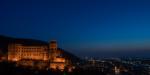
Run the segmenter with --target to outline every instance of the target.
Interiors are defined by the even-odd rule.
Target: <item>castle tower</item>
[[[62,53],[60,49],[58,49],[58,46],[56,40],[52,40],[51,42],[50,40],[49,46],[49,50],[50,50],[49,54],[50,64],[50,68],[55,69],[55,70],[58,69],[63,71],[65,67],[66,62],[65,58],[64,58],[59,55],[62,55]]]
[[[57,50],[57,44],[56,40],[52,40],[52,42],[51,40],[49,46],[50,50]]]
[[[49,58],[51,61],[52,63],[54,59],[58,56],[57,49],[57,44],[56,40],[52,40],[51,42],[50,40],[49,47],[50,52],[48,53],[50,53],[49,56],[50,54]]]

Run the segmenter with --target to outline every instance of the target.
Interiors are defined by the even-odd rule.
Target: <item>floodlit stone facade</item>
[[[37,60],[49,63],[48,66],[51,69],[57,69],[64,70],[66,64],[67,66],[68,64],[67,60],[66,62],[67,58],[66,60],[63,56],[62,57],[63,53],[62,51],[58,49],[57,44],[57,42],[53,40],[53,42],[52,40],[49,44],[49,46],[43,46],[45,45],[37,46],[28,46],[21,44],[9,44],[8,49],[8,61],[19,62],[21,62],[23,60],[34,60],[38,61]],[[25,63],[22,63],[25,65],[29,63],[29,62]],[[30,61],[30,65],[32,64]]]
[[[8,47],[8,60],[11,61],[18,61],[22,59],[27,59],[42,60],[48,60],[47,51],[47,47],[45,46],[25,46],[21,44],[10,44]]]

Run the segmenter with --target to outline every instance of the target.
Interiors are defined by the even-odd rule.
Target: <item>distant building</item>
[[[65,58],[63,58],[63,56],[61,55],[63,55],[61,50],[59,50],[57,46],[57,42],[55,41],[51,41],[49,46],[50,50],[50,55],[49,53],[50,57],[49,55],[50,59],[50,68],[59,69],[64,69],[64,66],[67,64]]]
[[[36,46],[32,45],[34,46],[28,45],[30,46],[26,45],[13,43],[8,45],[8,61],[18,62],[24,60],[28,59],[31,60],[37,60],[45,62],[47,62],[50,69],[57,69],[64,70],[65,66],[70,64],[67,61],[69,60],[64,57],[63,56],[63,51],[61,50],[59,50],[58,46],[57,48],[57,43],[54,39],[53,41],[50,41],[49,46],[44,45]]]
[[[27,46],[20,44],[10,44],[8,47],[8,60],[11,61],[18,61],[22,59],[28,59],[43,60],[48,60],[47,52],[48,48],[45,46]]]

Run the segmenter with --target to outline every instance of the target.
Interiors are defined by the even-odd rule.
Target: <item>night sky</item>
[[[80,56],[138,56],[150,57],[150,0],[0,0],[0,35],[4,35],[9,36],[23,38],[30,38],[42,40],[47,42],[53,39],[57,40],[59,44],[59,47],[66,49],[68,51]]]

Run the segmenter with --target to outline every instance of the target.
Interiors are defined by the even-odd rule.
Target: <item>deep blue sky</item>
[[[150,49],[150,0],[0,0],[0,34],[2,35],[6,35],[15,37],[32,38],[47,41],[54,39],[58,40],[59,44],[59,46],[71,52],[75,52],[75,54],[80,55],[89,55],[100,52],[100,53],[105,50],[106,54],[110,52],[115,52],[117,51],[122,52],[127,51],[136,52],[137,50],[135,49],[140,49],[139,52],[143,52],[144,53],[140,55],[145,55],[144,52],[148,54],[147,51],[142,51],[145,49]],[[136,53],[134,54],[139,55],[141,54]],[[96,54],[99,55],[101,54]]]

